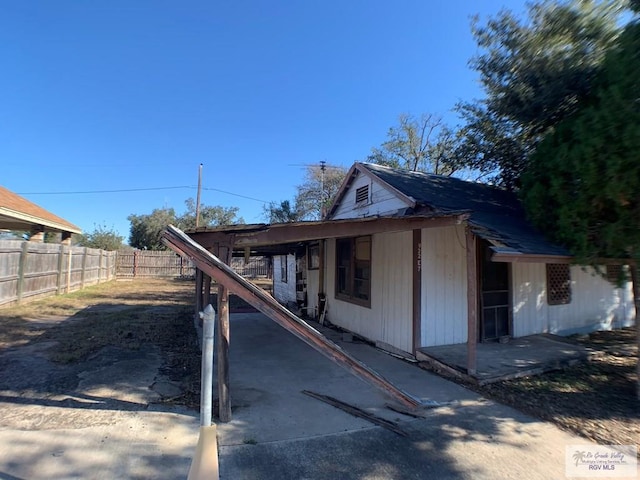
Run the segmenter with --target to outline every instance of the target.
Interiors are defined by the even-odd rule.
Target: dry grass
[[[165,373],[174,380],[180,381],[185,388],[181,403],[193,406],[198,403],[200,354],[197,344],[197,337],[193,324],[193,303],[194,290],[192,282],[165,280],[139,280],[127,282],[111,282],[90,287],[78,292],[47,298],[23,305],[0,309],[0,349],[42,341],[53,342],[47,354],[52,361],[65,364],[80,362],[109,345],[127,349],[137,349],[149,343],[159,346],[166,360]]]
[[[636,445],[640,449],[640,408],[636,395],[637,375],[636,371],[637,359],[636,333],[634,327],[610,332],[597,332],[580,341],[602,351],[593,361],[560,371],[537,376],[488,385],[477,389],[481,393],[539,418],[550,421],[561,427],[602,444]]]

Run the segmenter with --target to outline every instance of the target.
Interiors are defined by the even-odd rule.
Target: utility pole
[[[321,193],[320,197],[321,203],[321,216],[320,220],[323,220],[326,214],[326,210],[325,191],[324,187],[325,179],[326,161],[322,160],[320,161],[321,177]]]
[[[197,199],[196,201],[195,226],[197,228],[199,227],[200,215],[201,187],[203,163],[200,163],[199,168],[198,176]]]

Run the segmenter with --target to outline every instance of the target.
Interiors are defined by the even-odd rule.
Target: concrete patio
[[[472,375],[467,375],[467,344],[461,344],[421,348],[417,356],[418,360],[426,363],[437,369],[442,369],[449,373],[480,384],[538,374],[545,372],[564,368],[589,359],[595,352],[591,349],[576,343],[566,338],[547,334],[543,334],[511,339],[505,343],[494,342],[477,344],[477,372]]]

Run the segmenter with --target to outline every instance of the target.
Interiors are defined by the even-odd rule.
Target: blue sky
[[[199,163],[204,164],[202,202],[208,205],[237,206],[246,223],[262,222],[262,202],[292,199],[305,171],[295,164],[315,164],[322,160],[347,167],[366,158],[372,147],[380,145],[400,113],[435,113],[455,125],[456,118],[450,111],[457,101],[481,97],[477,76],[466,64],[477,49],[470,32],[470,16],[477,13],[483,18],[498,12],[506,2],[515,13],[524,12],[524,0],[445,1],[409,0],[286,0],[193,1],[131,0],[89,1],[5,0],[0,15],[0,184],[88,231],[103,225],[129,237],[128,214],[148,214],[155,208],[172,207],[182,214],[186,198],[195,198]],[[54,193],[161,188],[176,188],[108,193],[60,194]]]

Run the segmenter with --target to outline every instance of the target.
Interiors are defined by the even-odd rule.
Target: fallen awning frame
[[[401,404],[413,408],[422,407],[422,401],[403,391],[379,374],[346,352],[341,348],[281,305],[272,297],[263,290],[239,275],[217,257],[206,250],[180,230],[169,225],[162,235],[162,242],[180,255],[191,260],[197,268],[210,276],[291,333],[306,343],[317,351],[359,378],[380,390]]]

